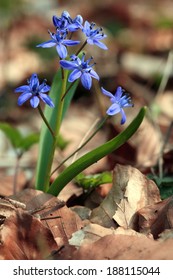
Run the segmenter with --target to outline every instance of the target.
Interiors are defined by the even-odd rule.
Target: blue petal
[[[126,117],[125,113],[123,109],[121,109],[120,112],[122,116],[121,123],[122,124],[124,124],[126,121]]]
[[[63,43],[64,44],[68,46],[71,46],[76,45],[80,43],[80,41],[68,40],[64,40]]]
[[[18,99],[18,105],[20,106],[29,99],[32,95],[32,93],[30,92],[25,92],[21,94]]]
[[[80,71],[77,69],[75,69],[69,76],[68,81],[71,82],[72,82],[81,77],[81,73],[82,75],[81,71]]]
[[[120,106],[118,105],[120,104],[114,103],[108,108],[108,109],[106,113],[111,116],[116,114],[120,112],[121,110]]]
[[[47,94],[42,94],[42,92],[39,96],[41,100],[49,106],[51,107],[55,107],[55,106],[52,100]]]
[[[81,82],[84,87],[89,90],[91,88],[92,84],[92,79],[89,73],[83,73],[81,77]]]
[[[71,70],[75,69],[78,65],[75,65],[77,64],[73,61],[71,61],[61,60],[60,63],[61,66],[66,69]]]
[[[43,84],[42,83],[39,87],[39,91],[38,89],[39,93],[44,93],[50,91],[50,86]]]
[[[102,93],[107,96],[111,98],[111,99],[116,101],[116,100],[113,94],[110,92],[106,90],[102,87],[101,86]]]
[[[82,30],[85,34],[89,29],[90,31],[90,23],[87,21],[85,21],[83,30]]]
[[[21,86],[15,89],[16,94],[18,92],[25,92],[26,90],[26,92],[30,91],[30,89],[29,85],[25,85]]]
[[[38,97],[37,96],[34,96],[30,99],[30,103],[33,108],[39,107],[38,106],[40,101]]]
[[[82,25],[83,21],[83,17],[81,15],[77,15],[74,19],[74,22],[80,24],[78,25]]]
[[[107,50],[108,49],[106,45],[103,43],[97,40],[93,40],[93,43],[97,46],[105,50]],[[88,40],[87,41],[88,43]]]
[[[118,86],[115,94],[115,98],[117,99],[118,102],[120,100],[123,93],[122,88],[121,86]]]
[[[66,11],[63,11],[61,17],[62,19],[62,17],[69,18],[70,18],[70,14]]]
[[[58,53],[58,54],[60,57],[61,58],[66,58],[68,53],[67,54],[67,50],[65,46],[61,44],[58,44],[56,47],[56,49]]]
[[[87,41],[88,44],[93,45],[94,45],[94,42],[92,38],[88,38]]]
[[[89,72],[92,77],[98,80],[100,79],[97,73],[96,73],[92,68],[90,72]]]
[[[52,20],[55,27],[59,26],[60,18],[56,16],[53,16]]]
[[[99,40],[103,40],[101,39],[107,38],[107,35],[100,33],[99,34],[97,33],[94,37],[94,39]]]
[[[44,42],[36,46],[37,47],[48,48],[52,47],[56,45],[56,42],[54,40],[50,40],[45,42]]]
[[[36,73],[32,74],[32,75],[30,79],[30,86],[33,91],[35,91],[39,86],[39,81],[38,77]]]

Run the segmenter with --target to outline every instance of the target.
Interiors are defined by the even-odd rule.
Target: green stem
[[[65,97],[66,95],[72,87],[76,81],[74,81],[74,83],[73,81],[63,95],[61,99],[61,102]]]
[[[87,40],[86,40],[76,53],[75,55],[77,56],[85,46],[87,44]]]
[[[55,138],[55,135],[48,122],[44,115],[42,110],[39,104],[38,106],[38,110],[44,122],[52,135],[53,138]]]
[[[105,123],[109,117],[110,116],[105,116],[99,123],[96,129],[86,141],[78,148],[66,158],[52,171],[51,175],[53,175],[63,164],[78,152],[92,139],[101,128]]]

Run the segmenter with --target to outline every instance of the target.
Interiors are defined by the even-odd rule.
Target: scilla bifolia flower
[[[78,30],[78,29],[82,29],[82,27],[83,19],[81,15],[77,15],[74,19],[71,18],[69,13],[66,11],[64,11],[61,15],[61,17],[53,16],[52,21],[53,19],[53,23],[56,29],[63,33],[67,31],[74,32]]]
[[[99,41],[107,37],[107,36],[103,33],[102,28],[98,28],[94,29],[95,25],[95,23],[91,23],[91,24],[87,21],[85,21],[84,26],[82,30],[82,32],[86,35],[87,39],[87,43],[91,45],[95,45],[105,50],[107,50],[108,49],[106,45],[103,43]]]
[[[126,121],[126,116],[124,111],[123,108],[128,107],[132,107],[134,106],[131,101],[131,99],[128,94],[124,94],[123,96],[123,90],[121,86],[118,86],[117,90],[116,90],[115,95],[114,95],[110,92],[106,90],[102,87],[101,89],[103,94],[109,97],[110,97],[110,102],[111,100],[112,104],[108,109],[106,113],[111,116],[116,114],[119,113],[120,113],[122,117],[121,122],[121,124],[124,124]]]
[[[94,63],[90,65],[89,63],[94,59],[92,57],[85,61],[85,55],[84,52],[81,60],[78,56],[74,55],[71,56],[71,60],[69,61],[65,60],[61,60],[60,63],[60,65],[64,68],[69,70],[73,70],[69,76],[68,80],[69,82],[73,82],[79,78],[80,78],[82,84],[85,88],[89,90],[91,88],[92,84],[92,78],[99,80],[99,78],[98,74],[94,71],[92,67],[96,64]]]
[[[62,33],[59,31],[56,32],[58,33],[53,33],[49,31],[48,31],[50,35],[51,39],[36,46],[38,47],[47,48],[54,47],[55,45],[58,54],[61,59],[63,59],[67,57],[67,50],[66,46],[72,46],[76,45],[80,43],[80,41],[76,41],[68,39],[66,39],[67,35],[67,31],[63,33]]]
[[[46,104],[51,107],[54,107],[54,105],[50,97],[46,94],[44,94],[50,90],[50,86],[47,85],[45,80],[40,84],[37,74],[32,74],[32,75],[28,81],[28,85],[23,85],[15,89],[15,92],[18,93],[23,93],[19,96],[18,101],[18,105],[20,106],[25,102],[30,99],[30,103],[33,108],[34,108],[38,107],[40,100],[40,99]]]

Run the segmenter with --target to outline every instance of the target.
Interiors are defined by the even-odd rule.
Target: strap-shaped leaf
[[[126,129],[117,136],[109,141],[84,155],[69,166],[56,178],[50,187],[48,191],[48,193],[50,193],[56,196],[57,196],[64,187],[76,176],[85,169],[105,156],[111,153],[117,149],[127,141],[136,131],[139,127],[142,122],[145,115],[146,109],[146,107],[143,107],[135,118]]]
[[[78,82],[77,82],[71,87],[63,101],[63,107],[62,104],[61,96],[62,90],[62,72],[60,68],[56,74],[52,83],[51,90],[49,95],[55,105],[55,108],[51,108],[47,106],[45,107],[44,114],[52,130],[56,133],[57,127],[57,122],[59,122],[58,126],[60,127],[61,122],[70,104],[72,98],[76,89]],[[39,148],[39,152],[37,164],[36,177],[36,188],[40,190],[45,190],[47,187],[47,183],[50,176],[50,171],[53,159],[54,154],[55,144],[54,140],[50,132],[45,124],[43,123],[40,136]],[[72,84],[67,82],[67,89]],[[64,74],[67,75],[67,73]],[[62,115],[61,111],[62,109]],[[62,119],[59,118],[62,117]]]

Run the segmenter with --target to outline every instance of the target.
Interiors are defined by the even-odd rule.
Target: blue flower
[[[78,56],[74,55],[71,56],[71,61],[63,60],[60,61],[60,65],[64,68],[69,70],[73,70],[69,76],[68,80],[69,82],[73,82],[80,77],[82,85],[87,89],[89,90],[91,88],[92,84],[92,78],[99,80],[99,78],[98,74],[91,68],[96,64],[94,63],[90,65],[89,63],[92,61],[93,58],[92,57],[85,61],[85,55],[84,53],[81,59]]]
[[[20,106],[25,102],[30,99],[30,103],[33,108],[34,108],[38,107],[40,100],[40,99],[49,106],[52,107],[54,107],[54,105],[50,97],[46,94],[44,94],[50,90],[50,86],[47,85],[45,80],[40,84],[37,74],[32,74],[32,75],[28,81],[28,85],[23,85],[15,89],[16,94],[17,93],[19,92],[23,93],[19,96],[18,101],[18,105]]]
[[[91,23],[91,24],[87,21],[85,21],[84,26],[82,30],[85,35],[86,35],[87,39],[87,43],[91,45],[96,45],[101,48],[105,50],[107,50],[108,49],[106,45],[103,43],[99,41],[107,37],[102,31],[102,28],[98,28],[94,29],[95,25],[95,23]]]
[[[49,30],[49,33],[52,39],[48,41],[42,43],[38,45],[37,46],[37,47],[48,48],[56,46],[56,49],[58,54],[60,58],[66,58],[68,53],[67,50],[66,46],[72,46],[76,45],[80,43],[80,41],[75,41],[66,39],[67,33],[68,32],[62,33],[61,34],[58,30],[57,33],[51,33]]]
[[[57,29],[63,33],[67,31],[73,32],[79,30],[77,29],[82,29],[82,27],[83,19],[81,15],[77,15],[74,19],[71,18],[69,13],[66,11],[64,11],[61,16],[62,17],[53,16],[53,23],[56,29]]]
[[[113,103],[108,109],[106,113],[111,116],[116,114],[119,113],[120,113],[122,117],[121,122],[121,124],[124,124],[126,121],[126,117],[125,113],[123,109],[125,107],[133,107],[133,104],[131,103],[131,99],[128,94],[123,95],[123,90],[121,86],[118,86],[117,91],[116,89],[115,95],[106,90],[102,87],[101,89],[103,94],[109,97],[110,97],[110,101]]]

